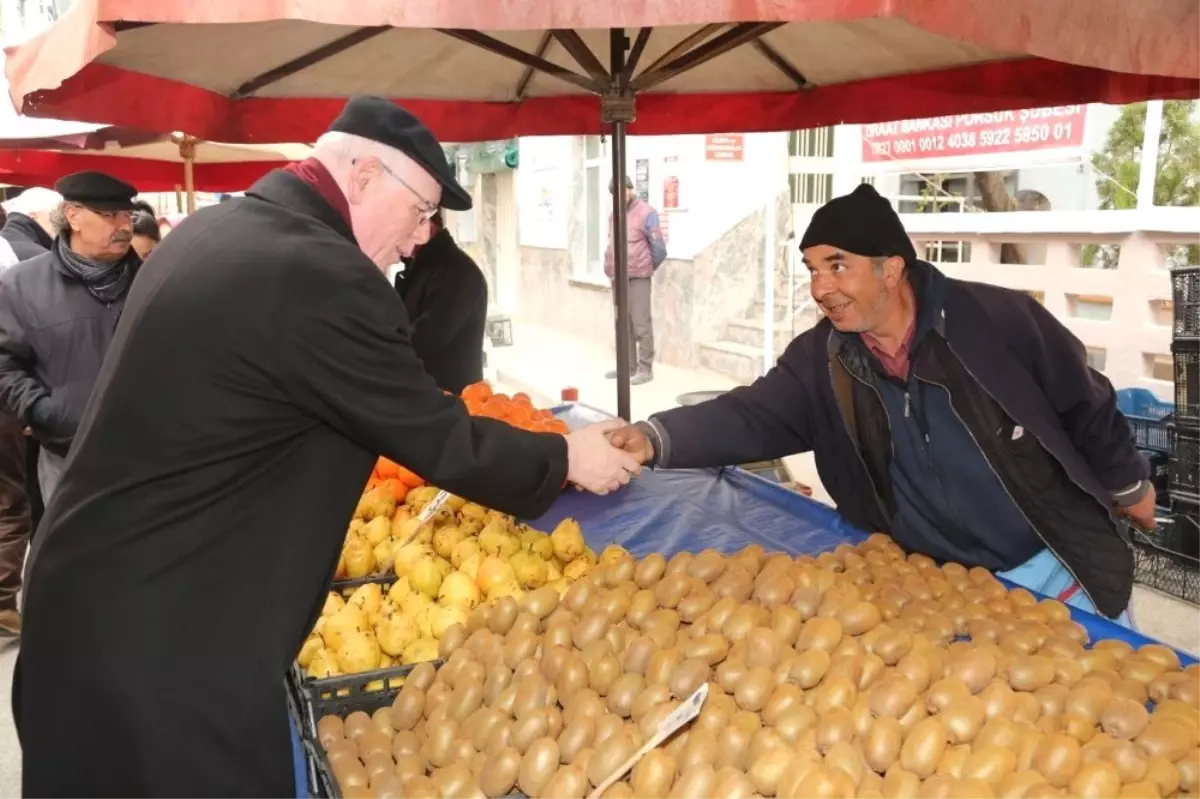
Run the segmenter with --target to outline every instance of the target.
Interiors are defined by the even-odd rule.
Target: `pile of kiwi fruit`
[[[1200,668],[1182,668],[1174,650],[1153,643],[1136,649],[1120,640],[1092,641],[1062,603],[1006,587],[989,572],[906,554],[885,535],[875,534],[859,546],[842,545],[832,552],[795,558],[750,546],[730,556],[711,550],[635,560],[626,553],[601,558],[602,564],[560,596],[549,587],[478,609],[441,639],[442,667],[423,664],[414,669],[390,708],[321,718],[315,731],[344,797],[585,797],[653,736],[662,720],[705,682],[710,691],[698,716],[652,750],[602,795],[606,797],[1026,797],[1195,797],[1200,789]]]

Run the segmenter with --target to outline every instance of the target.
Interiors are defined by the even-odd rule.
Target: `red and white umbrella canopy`
[[[602,129],[598,94],[618,88],[637,94],[637,117],[628,132],[646,134],[773,130],[1051,105],[1200,96],[1200,14],[1196,0],[624,0],[550,0],[522,3],[487,0],[358,0],[352,3],[286,0],[80,0],[43,35],[7,49],[12,101],[26,114],[98,121],[155,130],[183,130],[201,138],[224,141],[313,141],[350,95],[368,93],[395,98],[423,118],[443,140],[467,141],[523,135],[599,133]],[[633,68],[612,78],[609,41],[611,28],[628,30]]]

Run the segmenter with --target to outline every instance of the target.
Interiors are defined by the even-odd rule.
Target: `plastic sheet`
[[[565,517],[578,519],[590,547],[599,553],[609,543],[619,543],[638,558],[657,551],[669,557],[680,551],[696,552],[707,547],[729,553],[757,542],[769,551],[783,551],[793,555],[814,555],[834,549],[839,543],[860,543],[866,535],[847,523],[831,507],[736,468],[714,470],[646,470],[622,490],[603,497],[568,490],[546,515],[530,523],[536,528],[549,531]],[[1156,641],[1091,613],[1071,608],[1073,618],[1085,627],[1092,639],[1113,638],[1127,641],[1135,647]],[[612,417],[597,409],[578,404],[552,409],[573,429]],[[1195,657],[1180,651],[1181,662],[1185,665],[1198,661]]]

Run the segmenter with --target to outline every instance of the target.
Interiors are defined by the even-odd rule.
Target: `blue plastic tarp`
[[[866,535],[848,524],[831,507],[736,468],[714,470],[646,470],[622,490],[602,497],[583,492],[567,491],[544,516],[530,523],[536,528],[549,531],[564,518],[573,517],[580,523],[589,546],[598,553],[610,543],[619,543],[639,558],[658,551],[668,557],[680,551],[697,552],[708,547],[728,553],[757,542],[768,551],[782,551],[792,555],[814,555],[834,549],[839,543],[860,543]],[[1156,641],[1096,615],[1070,607],[1074,619],[1087,629],[1092,640],[1113,638],[1127,641],[1136,647]],[[585,405],[555,407],[554,412],[573,428],[611,418],[603,412]],[[1180,651],[1181,661],[1186,665],[1197,659]]]

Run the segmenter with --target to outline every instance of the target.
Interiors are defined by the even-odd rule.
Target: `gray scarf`
[[[131,247],[123,258],[112,262],[98,261],[87,258],[75,252],[69,247],[66,236],[61,234],[55,238],[53,249],[60,269],[64,274],[81,282],[96,299],[107,304],[119,300],[126,294],[141,263],[136,251]]]

